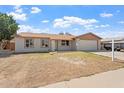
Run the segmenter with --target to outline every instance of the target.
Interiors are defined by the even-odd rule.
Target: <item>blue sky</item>
[[[14,19],[16,19],[19,24],[20,30],[17,32],[26,32],[45,33],[52,33],[56,34],[62,32],[66,32],[70,33],[74,35],[78,35],[83,34],[88,32],[92,32],[104,38],[105,37],[120,37],[124,36],[124,14],[123,9],[124,11],[124,6],[106,6],[108,5],[100,6],[91,5],[87,6],[86,5],[78,6],[80,5],[66,6],[61,6],[53,5],[49,6],[43,5],[39,6],[39,5],[32,5],[13,6],[9,6],[1,5],[0,8],[0,12],[5,13],[6,13],[9,15],[13,15]]]

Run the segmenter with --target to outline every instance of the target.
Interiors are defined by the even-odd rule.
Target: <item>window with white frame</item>
[[[25,39],[25,48],[33,48],[34,46],[34,40],[32,39]]]
[[[69,40],[62,40],[61,43],[62,46],[69,46]]]
[[[47,39],[41,39],[41,47],[45,47],[43,48],[48,47],[49,47],[49,40]]]

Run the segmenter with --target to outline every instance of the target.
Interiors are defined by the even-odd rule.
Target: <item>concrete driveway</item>
[[[104,56],[112,57],[112,52],[107,52],[109,51],[105,52],[92,52],[92,53]],[[114,52],[115,56],[115,58],[122,60],[124,60],[124,52]]]
[[[66,81],[53,84],[46,86],[44,87],[47,88],[124,88],[124,81],[123,77],[124,79],[124,73],[123,75],[124,71],[124,68],[122,68],[122,69],[110,71],[94,75],[87,77],[83,77],[75,79],[69,80],[71,81]]]

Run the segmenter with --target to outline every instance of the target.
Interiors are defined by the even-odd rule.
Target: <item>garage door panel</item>
[[[81,40],[77,41],[77,50],[97,50],[97,41],[95,40]]]

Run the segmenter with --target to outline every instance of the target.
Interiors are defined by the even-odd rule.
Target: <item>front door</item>
[[[52,49],[50,50],[55,51],[56,49],[56,44],[55,40],[52,40],[51,43],[51,47]]]

